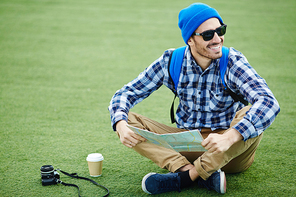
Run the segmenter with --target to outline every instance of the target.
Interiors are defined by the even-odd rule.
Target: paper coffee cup
[[[102,175],[102,170],[103,162],[104,158],[103,158],[102,154],[98,153],[92,153],[91,155],[90,153],[86,159],[88,163],[89,170],[90,176],[97,177]]]

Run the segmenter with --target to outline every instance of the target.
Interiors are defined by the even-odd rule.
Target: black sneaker
[[[173,191],[177,191],[181,192],[180,185],[181,185],[181,181],[180,176],[176,173],[160,174],[154,173],[150,173],[146,175],[145,175],[142,180],[142,187],[143,191],[149,194],[156,194]]]
[[[202,180],[204,179],[200,178],[197,180],[199,186],[204,187],[205,187],[210,190],[212,189],[213,190],[217,191],[219,193],[224,194],[226,191],[226,177],[224,172],[220,170],[218,170],[210,176],[207,180]]]

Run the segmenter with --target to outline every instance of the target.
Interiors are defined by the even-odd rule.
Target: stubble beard
[[[220,43],[213,43],[206,46],[206,48],[198,47],[197,47],[195,51],[196,51],[197,54],[201,57],[206,58],[212,60],[218,59],[222,57],[222,51],[223,41],[222,39]],[[217,46],[220,45],[220,49],[219,51],[215,53],[211,53],[210,48],[214,46]],[[194,40],[195,44],[195,46],[199,46],[201,45],[197,45],[199,44]]]
[[[197,51],[198,54],[203,57],[213,60],[218,59],[222,57],[222,44],[221,42],[221,47],[219,51],[214,53],[210,51],[208,50],[210,50],[210,46],[207,46],[206,49],[202,49],[200,53],[200,51]],[[217,45],[216,43],[215,45]]]

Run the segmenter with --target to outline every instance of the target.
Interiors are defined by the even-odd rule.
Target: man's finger
[[[132,135],[133,138],[139,141],[143,142],[147,141],[147,139],[137,134]]]

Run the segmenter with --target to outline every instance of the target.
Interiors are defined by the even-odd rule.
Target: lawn
[[[177,18],[179,11],[194,2],[189,0],[148,0],[106,0],[0,0],[0,177],[0,196],[77,196],[77,189],[60,185],[42,187],[40,176],[40,166],[50,164],[67,172],[76,172],[81,176],[89,177],[86,158],[89,153],[96,152],[102,153],[104,157],[103,175],[94,180],[110,189],[110,196],[148,196],[141,190],[141,181],[143,176],[151,171],[164,173],[168,171],[158,168],[155,164],[122,145],[110,125],[109,113],[107,109],[111,98],[115,91],[134,78],[168,48],[174,48],[184,45],[177,24]],[[231,46],[243,52],[257,72],[266,80],[281,106],[281,112],[270,128],[265,132],[264,137],[257,151],[254,164],[246,171],[240,174],[227,175],[228,186],[226,196],[296,196],[295,164],[296,160],[295,150],[296,108],[295,100],[296,72],[296,13],[296,1],[258,0],[239,1],[227,0],[203,1],[217,9],[228,27],[225,37],[225,46]],[[169,110],[173,95],[167,88],[161,88],[132,110],[166,124],[170,124]],[[84,180],[77,180],[61,175],[62,182],[79,184],[82,196],[101,196],[105,194],[104,190]],[[221,196],[215,192],[195,187],[191,187],[180,192],[171,192],[157,196]]]

